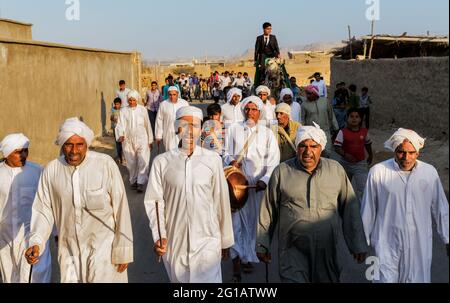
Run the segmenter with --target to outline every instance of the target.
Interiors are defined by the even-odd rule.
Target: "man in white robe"
[[[29,139],[22,134],[12,134],[5,137],[0,144],[0,150],[6,158],[4,162],[0,163],[0,273],[4,283],[49,283],[51,279],[51,257],[49,247],[45,250],[42,256],[41,261],[32,271],[31,281],[29,281],[30,267],[25,258],[25,251],[28,247],[27,241],[29,236],[32,205],[35,197],[40,176],[42,171],[42,167],[34,163],[27,161],[29,144]]]
[[[288,88],[286,88],[281,91],[280,96],[280,102],[286,103],[286,104],[290,105],[291,109],[291,119],[296,122],[300,123],[301,119],[301,107],[299,103],[294,101],[294,94],[292,90]]]
[[[163,257],[165,267],[172,283],[222,283],[221,265],[222,252],[234,244],[230,204],[227,184],[223,171],[222,160],[218,154],[198,146],[197,142],[201,134],[201,122],[203,115],[201,110],[193,107],[184,107],[177,111],[177,128],[181,129],[181,142],[180,146],[159,156],[154,160],[145,199],[145,205],[155,245],[155,251],[158,255]]]
[[[242,105],[243,113],[247,121],[232,126],[226,133],[225,142],[224,162],[226,166],[234,166],[241,169],[243,173],[246,177],[250,185],[254,185],[258,188],[250,190],[249,197],[247,202],[243,209],[233,214],[233,224],[235,244],[231,250],[231,257],[233,258],[235,282],[239,282],[241,278],[241,268],[240,263],[244,264],[244,272],[249,273],[253,270],[251,263],[259,263],[255,250],[256,244],[256,229],[259,213],[260,203],[264,196],[264,191],[266,188],[273,171],[280,162],[280,152],[276,138],[273,132],[263,124],[258,123],[261,118],[264,117],[264,105],[260,98],[252,96],[245,99]],[[247,141],[249,145],[248,151],[244,153],[244,157],[242,163],[237,163],[238,158],[243,151]]]
[[[178,147],[179,141],[176,133],[174,128],[175,118],[177,110],[183,107],[189,106],[188,102],[184,100],[179,98],[180,92],[176,86],[171,86],[168,90],[169,99],[162,102],[160,105],[156,119],[155,134],[158,150],[159,151],[161,143],[163,143],[166,151],[169,151]]]
[[[41,252],[45,251],[46,244],[55,223],[59,234],[58,260],[61,272],[61,283],[124,283],[128,281],[126,269],[133,260],[133,239],[129,208],[122,177],[117,165],[110,156],[87,150],[94,138],[94,133],[82,122],[76,118],[66,120],[61,127],[56,143],[61,146],[62,156],[50,162],[42,173],[33,207],[31,223],[30,247],[25,254],[29,264],[37,264],[41,258]]]
[[[237,123],[244,121],[244,117],[242,113],[241,105],[242,95],[242,91],[237,88],[233,88],[228,91],[227,96],[227,103],[221,106],[222,112],[222,120],[224,123],[226,129],[230,127],[232,124]]]
[[[151,149],[153,144],[153,132],[147,111],[145,107],[136,103],[141,99],[139,93],[133,89],[128,95],[128,102],[129,106],[122,109],[120,113],[119,120],[115,130],[116,140],[122,143],[124,156],[126,160],[126,165],[129,172],[129,180],[132,187],[140,193],[144,192],[144,186],[147,182],[150,168]]]
[[[380,265],[380,272],[375,274],[373,278],[374,282],[389,283],[431,283],[432,241],[433,236],[432,223],[432,217],[436,221],[438,234],[447,247],[448,255],[449,231],[449,206],[438,173],[434,167],[417,159],[420,151],[424,146],[424,140],[412,130],[400,129],[384,144],[387,148],[395,153],[395,157],[373,167],[369,174],[361,209],[365,233],[369,244],[374,248]]]

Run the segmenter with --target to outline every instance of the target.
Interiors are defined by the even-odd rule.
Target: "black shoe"
[[[242,278],[241,274],[234,274],[232,279],[232,283],[233,283],[237,284],[242,283]]]
[[[246,263],[248,264],[242,264],[242,266],[244,274],[249,274],[253,273],[254,268],[252,264],[250,263]]]
[[[135,183],[131,185],[131,189],[136,190],[138,189],[138,185],[139,184]]]
[[[137,189],[138,194],[139,193],[143,193],[144,191],[144,186],[140,184],[138,184]]]

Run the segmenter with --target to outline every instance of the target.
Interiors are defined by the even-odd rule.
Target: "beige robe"
[[[127,198],[121,174],[116,164],[112,158],[106,155],[90,151],[79,167],[68,166],[63,156],[49,163],[42,174],[32,211],[30,246],[38,245],[41,253],[45,248],[45,244],[52,231],[54,222],[59,232],[59,242],[58,259],[61,271],[61,282],[66,283],[115,283],[128,281],[127,272],[119,274],[115,265],[133,263],[133,239],[130,215]]]
[[[284,162],[295,157],[296,157],[296,150],[293,149],[291,145],[285,137],[278,129],[278,132],[277,137],[281,155],[280,162]],[[289,120],[289,128],[288,133],[289,137],[295,146],[295,141],[298,129],[300,128],[300,124],[297,122],[291,120],[290,122]]]

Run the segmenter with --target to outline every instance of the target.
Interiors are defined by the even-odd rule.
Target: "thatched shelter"
[[[357,59],[361,60],[370,59],[393,58],[430,57],[442,57],[449,56],[449,40],[447,36],[408,36],[406,33],[400,36],[386,35],[363,36],[358,39],[354,38],[349,41],[342,41],[347,44],[343,48],[335,49],[333,52],[334,56],[344,60]]]

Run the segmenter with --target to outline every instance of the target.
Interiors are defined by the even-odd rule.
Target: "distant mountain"
[[[305,45],[302,46],[297,49],[298,48],[289,48],[289,51],[330,51],[336,48],[345,46],[346,45],[341,42],[320,42],[316,43],[313,43]]]
[[[333,50],[333,49],[345,46],[342,42],[319,42],[317,43],[306,44],[298,45],[294,45],[281,48],[281,52],[284,57],[287,57],[287,53],[291,51],[325,51],[325,52]],[[253,59],[254,55],[254,48],[246,50],[242,55],[233,57],[233,59],[238,60],[249,60]]]
[[[281,48],[281,52],[283,57],[287,58],[287,53],[291,51],[330,51],[336,48],[342,47],[345,45],[340,42],[318,42],[316,43],[306,44],[286,46]],[[241,54],[231,54],[227,56],[212,56],[207,58],[208,61],[227,60],[225,61],[229,61],[252,60],[254,56],[254,48],[250,48]],[[173,58],[172,60],[168,59],[161,60],[161,63],[165,63],[168,62],[172,63],[179,62],[190,62],[194,59],[192,58]],[[148,63],[158,63],[158,60],[144,60]],[[200,62],[205,60],[205,58],[201,57],[194,58]]]

